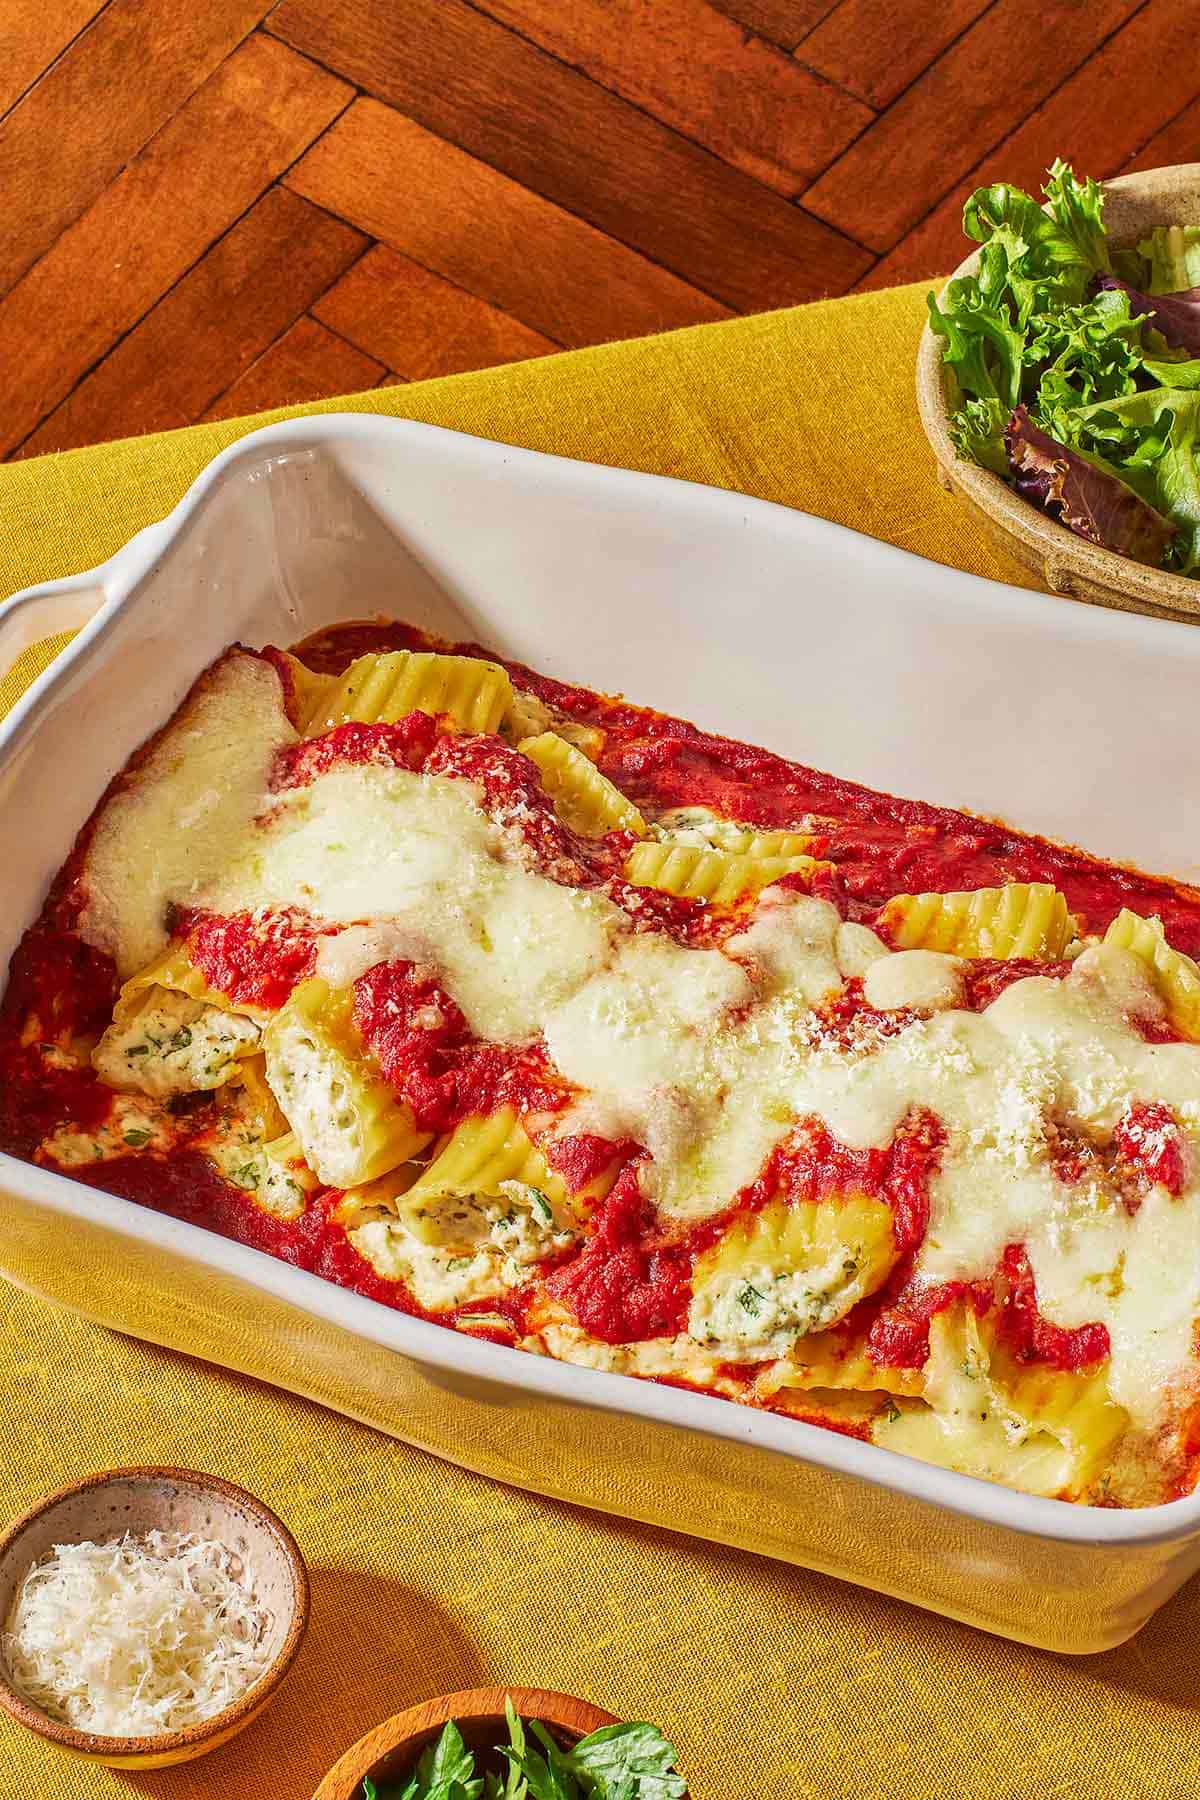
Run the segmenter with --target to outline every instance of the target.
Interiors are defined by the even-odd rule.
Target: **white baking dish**
[[[19,594],[0,610],[0,665],[32,641],[71,626],[86,627],[0,728],[0,860],[7,876],[0,945],[4,964],[108,778],[172,709],[200,669],[229,641],[286,643],[332,621],[387,611],[453,637],[473,637],[555,675],[614,690],[876,787],[991,813],[1158,871],[1198,875],[1187,794],[1200,788],[1200,634],[1189,626],[1102,611],[975,579],[796,512],[708,488],[540,456],[404,421],[333,415],[266,428],[216,458],[175,510],[98,569]],[[0,1272],[108,1324],[243,1369],[320,1399],[466,1466],[538,1491],[835,1573],[1021,1640],[1068,1652],[1098,1651],[1127,1639],[1200,1563],[1200,1495],[1138,1513],[1071,1507],[958,1476],[845,1437],[718,1400],[530,1357],[413,1320],[220,1237],[0,1155]]]

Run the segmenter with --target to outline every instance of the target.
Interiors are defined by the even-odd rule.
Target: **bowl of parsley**
[[[1200,163],[1157,169],[1099,184],[1057,160],[1048,171],[1039,199],[1004,181],[977,190],[964,205],[963,232],[979,246],[929,303],[917,364],[917,405],[944,484],[1048,591],[1124,610],[1200,619]]]
[[[483,1688],[446,1695],[406,1710],[372,1729],[347,1750],[322,1781],[313,1800],[688,1800],[686,1783],[678,1772],[676,1751],[655,1724],[623,1721],[576,1697],[539,1689]]]

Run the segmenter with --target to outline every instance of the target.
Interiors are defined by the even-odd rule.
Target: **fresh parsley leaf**
[[[476,1776],[474,1755],[466,1748],[457,1722],[449,1721],[435,1741],[421,1755],[414,1771],[400,1783],[379,1787],[367,1776],[362,1783],[363,1800],[481,1800],[484,1790],[483,1779]]]
[[[467,1750],[458,1725],[453,1721],[449,1721],[435,1742],[425,1751],[418,1763],[416,1772],[418,1779],[435,1792],[440,1788],[448,1788],[453,1784],[460,1784],[473,1800],[482,1792],[482,1780],[475,1780],[475,1762],[473,1754]]]
[[[451,1722],[419,1759],[415,1771],[401,1784],[378,1785],[368,1777],[362,1782],[362,1800],[681,1800],[686,1788],[676,1769],[676,1752],[657,1727],[643,1723],[617,1724],[590,1734],[569,1750],[563,1750],[540,1722],[531,1721],[528,1734],[510,1699],[505,1702],[509,1744],[495,1746],[507,1764],[504,1776],[491,1772],[478,1777],[474,1757],[465,1745],[457,1725]]]
[[[549,1201],[544,1193],[535,1186],[530,1185],[528,1190],[532,1207],[537,1212],[543,1223],[549,1224],[553,1222],[553,1210]]]
[[[540,1754],[527,1743],[519,1768],[527,1784],[530,1800],[580,1800],[579,1789],[565,1755],[541,1723],[535,1720],[530,1722],[530,1731],[541,1746],[544,1754]]]
[[[578,1742],[567,1758],[570,1769],[581,1777],[588,1800],[681,1800],[687,1786],[677,1771],[677,1752],[658,1727],[644,1722],[627,1722],[601,1728]]]
[[[750,1283],[744,1283],[739,1289],[736,1295],[736,1299],[739,1306],[752,1317],[757,1317],[761,1311],[764,1301],[764,1295]]]

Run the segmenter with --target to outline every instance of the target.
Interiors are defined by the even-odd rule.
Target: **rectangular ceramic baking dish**
[[[1187,625],[1111,613],[980,580],[790,510],[699,486],[551,458],[407,422],[336,414],[266,428],[216,458],[168,518],[142,532],[103,567],[17,595],[0,612],[0,667],[35,639],[82,625],[80,635],[0,727],[0,864],[6,872],[0,950],[4,964],[108,778],[174,707],[201,668],[231,640],[286,643],[332,621],[387,611],[454,638],[472,637],[555,675],[610,689],[875,787],[983,812],[1187,879],[1200,874],[1187,795],[1200,791],[1200,633]],[[239,1369],[316,1399],[478,1472],[551,1496],[817,1568],[1020,1640],[1065,1652],[1096,1652],[1127,1639],[1200,1564],[1200,1495],[1141,1512],[1078,1508],[1013,1492],[780,1417],[479,1342],[387,1309],[250,1249],[0,1155],[0,1273],[114,1328]]]

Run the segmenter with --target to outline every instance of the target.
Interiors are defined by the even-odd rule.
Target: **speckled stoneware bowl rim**
[[[916,396],[922,424],[941,471],[943,483],[984,516],[984,522],[1008,541],[1008,548],[1054,593],[1129,610],[1200,619],[1200,581],[1139,563],[1082,539],[1017,495],[1000,476],[958,456],[949,433],[950,374],[943,364],[943,344],[927,323],[922,332],[916,366]],[[1127,230],[1120,214],[1142,211],[1163,225],[1178,221],[1179,194],[1193,196],[1194,222],[1200,223],[1200,162],[1165,167],[1115,178],[1102,184],[1107,198],[1112,240],[1119,248],[1136,241],[1149,227],[1149,218]],[[948,281],[978,272],[978,250],[961,263]]]
[[[395,1778],[381,1766],[408,1750],[415,1756],[450,1719],[473,1725],[491,1723],[500,1733],[504,1729],[506,1696],[522,1719],[541,1721],[576,1742],[593,1731],[622,1721],[615,1715],[582,1698],[554,1690],[506,1685],[470,1689],[437,1696],[408,1708],[372,1727],[344,1751],[318,1786],[312,1800],[357,1800],[364,1776]]]
[[[245,1715],[263,1710],[285,1679],[300,1649],[308,1621],[310,1594],[307,1567],[294,1537],[275,1513],[252,1493],[216,1475],[169,1465],[134,1465],[95,1472],[38,1500],[7,1527],[0,1539],[0,1569],[18,1552],[25,1532],[50,1511],[75,1498],[118,1482],[172,1485],[218,1497],[245,1514],[252,1525],[273,1539],[283,1555],[291,1578],[292,1604],[288,1627],[278,1651],[265,1673],[231,1705],[192,1726],[158,1734],[122,1737],[91,1734],[54,1720],[11,1683],[0,1655],[0,1707],[28,1729],[64,1749],[96,1759],[164,1754],[191,1748],[230,1731]]]

